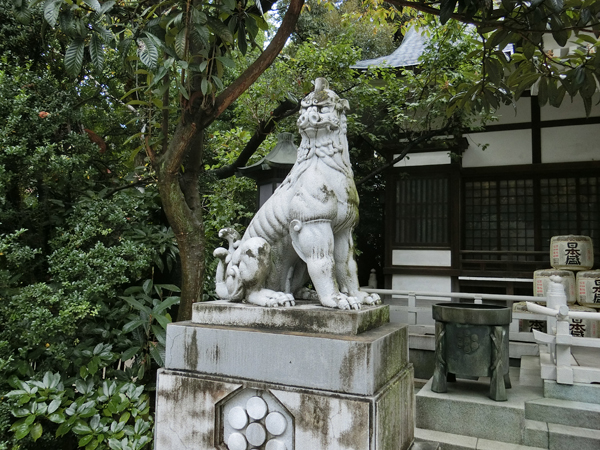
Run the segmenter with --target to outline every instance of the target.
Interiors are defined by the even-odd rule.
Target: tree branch
[[[272,41],[258,58],[230,85],[221,94],[216,97],[214,105],[209,111],[202,113],[201,110],[197,113],[199,121],[200,128],[205,128],[211,123],[231,105],[241,94],[247,90],[272,63],[284,47],[287,40],[294,29],[304,4],[304,0],[291,0],[288,9],[280,26]]]
[[[391,161],[368,174],[357,182],[356,183],[357,187],[361,185],[370,179],[379,174],[388,168],[394,165],[400,161],[412,150],[418,145],[423,142],[435,136],[440,134],[443,130],[430,131],[429,132],[408,143],[407,145],[399,155]]]
[[[255,132],[238,157],[233,163],[208,172],[214,175],[219,179],[224,179],[233,176],[238,168],[245,166],[248,161],[255,153],[259,147],[280,121],[299,111],[300,103],[294,100],[286,99],[273,111],[268,119],[260,122]]]
[[[556,30],[543,28],[541,29],[529,29],[520,25],[514,18],[510,17],[507,10],[506,15],[500,16],[493,20],[487,20],[480,17],[459,13],[452,13],[450,17],[455,20],[464,23],[473,25],[479,28],[487,28],[504,29],[516,32],[533,32],[545,34],[550,34]],[[405,7],[433,15],[440,16],[441,12],[440,9],[431,6],[435,2],[426,2],[418,0],[387,0],[387,2],[397,7],[401,8]],[[599,23],[597,21],[592,24],[587,24],[579,26],[567,27],[562,29],[572,31],[582,31],[593,32],[591,25]],[[511,26],[518,23],[520,26]]]

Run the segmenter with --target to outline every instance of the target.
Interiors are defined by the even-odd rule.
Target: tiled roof
[[[417,31],[413,26],[407,32],[401,44],[393,53],[389,55],[367,60],[359,61],[350,68],[357,69],[368,69],[369,67],[388,68],[394,68],[411,66],[415,66],[419,64],[418,59],[424,51],[426,40],[421,31]]]

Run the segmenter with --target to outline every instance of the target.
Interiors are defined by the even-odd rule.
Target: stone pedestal
[[[192,321],[168,325],[166,365],[158,374],[155,444],[155,450],[213,450],[405,450],[412,444],[414,431],[413,370],[408,361],[407,326],[389,324],[388,306],[367,307],[359,311],[339,311],[308,304],[289,308],[264,308],[224,302],[196,303]]]

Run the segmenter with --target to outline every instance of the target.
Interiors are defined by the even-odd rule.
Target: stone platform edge
[[[240,327],[245,328],[258,328],[283,331],[341,335],[357,335],[389,323],[389,306],[385,305],[369,306],[363,305],[361,310],[341,310],[324,307],[314,302],[300,301],[294,307],[264,307],[242,303],[234,303],[223,300],[206,302],[198,302],[193,305],[192,322],[200,325]]]

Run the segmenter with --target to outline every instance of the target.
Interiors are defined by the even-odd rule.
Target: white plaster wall
[[[566,94],[564,99],[559,108],[557,108],[547,105],[541,108],[541,121],[550,120],[556,120],[578,118],[585,118],[585,110],[582,99],[578,96],[572,99]],[[592,101],[592,108],[590,116],[594,116],[595,117],[600,116],[600,105],[596,105],[600,99],[600,94],[594,94]]]
[[[593,124],[591,125],[585,125],[564,127],[546,128],[542,130],[542,163],[574,162],[579,161],[600,161],[600,124]]]
[[[511,131],[505,131],[476,133],[465,135],[469,142],[469,148],[464,152],[462,162],[464,167],[506,166],[511,165],[532,164],[531,149],[531,130],[513,130]],[[485,151],[481,149],[477,144],[489,144]]]
[[[451,164],[451,159],[448,151],[440,151],[438,152],[434,152],[418,153],[410,154],[394,165],[394,167],[409,167],[433,165]],[[395,158],[400,155],[394,155],[394,159]]]
[[[451,251],[447,250],[392,250],[392,264],[396,266],[432,266],[451,267]]]
[[[440,292],[451,292],[451,277],[447,276],[407,275],[394,274],[392,278],[392,289],[415,291]]]

